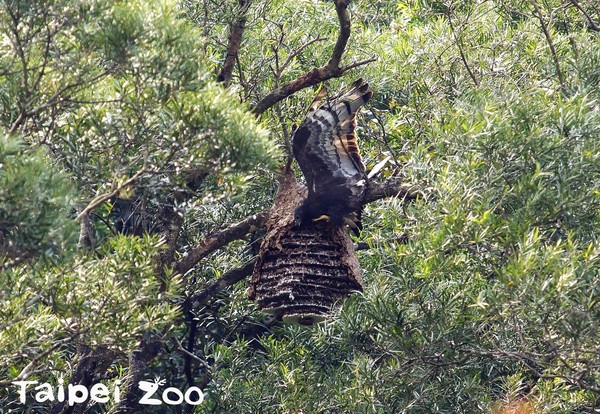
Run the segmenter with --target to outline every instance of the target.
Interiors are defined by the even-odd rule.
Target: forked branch
[[[262,98],[252,110],[256,115],[260,115],[277,103],[300,90],[312,86],[330,79],[340,77],[346,72],[358,66],[364,65],[376,59],[372,58],[356,62],[344,67],[339,66],[351,32],[351,26],[349,14],[347,10],[349,0],[334,0],[335,7],[340,27],[339,33],[330,59],[325,65],[314,68],[303,75],[275,89]]]

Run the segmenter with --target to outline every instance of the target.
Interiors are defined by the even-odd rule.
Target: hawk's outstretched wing
[[[322,214],[329,215],[334,223],[341,223],[345,216],[360,209],[367,187],[365,168],[360,155],[355,133],[356,122],[355,117],[357,110],[373,96],[368,84],[359,78],[348,91],[336,97],[326,99],[326,88],[321,89],[313,101],[303,122],[293,133],[293,151],[307,182],[309,195],[302,208],[301,214],[303,219],[313,218]]]

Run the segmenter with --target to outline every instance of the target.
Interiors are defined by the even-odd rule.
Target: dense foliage
[[[374,91],[373,102],[360,116],[358,134],[368,169],[389,155],[390,160],[376,181],[399,177],[419,190],[415,201],[392,197],[367,205],[360,242],[369,247],[358,252],[366,288],[346,301],[326,322],[310,328],[277,324],[248,301],[243,281],[190,308],[185,299],[203,294],[206,285],[252,259],[261,236],[260,223],[225,246],[209,251],[189,267],[180,265],[210,234],[269,208],[277,187],[277,167],[284,163],[290,127],[302,117],[315,89],[300,90],[258,116],[250,111],[269,92],[328,62],[340,26],[332,2],[272,0],[217,2],[197,1],[1,0],[0,17],[0,408],[17,412],[52,412],[52,402],[19,405],[15,379],[53,383],[75,378],[86,357],[102,355],[87,379],[113,387],[120,381],[160,378],[182,390],[194,385],[206,391],[202,405],[146,407],[144,412],[248,413],[447,413],[500,412],[506,404],[520,404],[524,413],[591,413],[600,409],[600,65],[600,8],[592,1],[543,0],[350,2],[352,33],[343,59],[347,64],[377,58],[327,82],[332,90],[363,76]],[[243,21],[243,41],[227,88],[217,82],[231,30]],[[154,341],[162,344],[137,378],[131,357]],[[113,401],[72,412],[127,412],[123,405]],[[83,238],[78,247],[75,233],[80,225]]]

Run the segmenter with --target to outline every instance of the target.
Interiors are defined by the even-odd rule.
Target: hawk
[[[298,227],[311,221],[328,220],[333,226],[342,226],[347,223],[356,234],[361,227],[360,218],[363,201],[367,191],[368,181],[355,136],[356,121],[355,116],[360,107],[370,100],[372,94],[368,84],[358,78],[348,91],[332,98],[326,98],[327,89],[323,88],[318,92],[300,126],[293,129],[292,144],[293,153],[304,175],[308,189],[308,196],[295,211],[295,222]]]

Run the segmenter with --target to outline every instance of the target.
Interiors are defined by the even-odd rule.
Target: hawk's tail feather
[[[353,117],[360,107],[369,101],[372,97],[372,92],[369,87],[369,83],[363,83],[362,79],[355,82],[350,90],[340,96],[336,101],[335,110],[340,120],[348,116]]]
[[[363,230],[362,219],[362,208],[359,210],[351,213],[344,218],[344,223],[348,226],[355,236],[360,236],[360,232]]]
[[[312,116],[319,108],[321,106],[321,102],[323,99],[327,94],[327,89],[324,85],[316,95],[311,104],[308,110],[305,118],[308,118]]]
[[[358,144],[355,136],[353,132],[345,135],[345,147],[349,156],[351,157],[358,166],[362,166],[362,158],[360,154]]]
[[[342,146],[358,170],[364,170],[364,167],[355,134],[356,122],[355,115],[359,108],[371,99],[372,93],[369,87],[368,83],[364,83],[363,79],[358,79],[347,92],[338,97],[334,102],[333,112],[337,118],[337,136]]]

